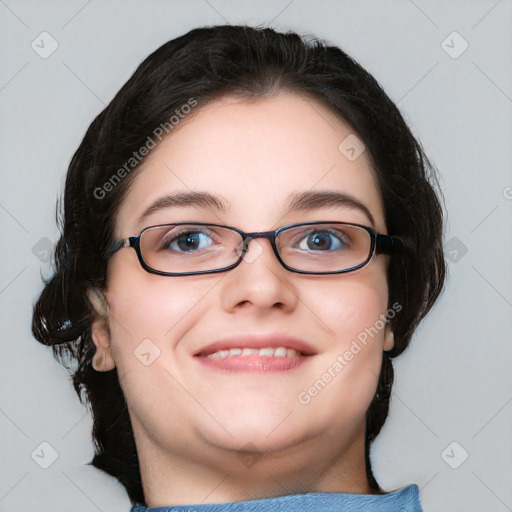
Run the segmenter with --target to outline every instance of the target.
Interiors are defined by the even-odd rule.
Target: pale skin
[[[93,340],[97,348],[93,365],[98,372],[117,368],[133,426],[147,506],[160,506],[238,501],[304,492],[372,493],[367,481],[364,456],[365,414],[376,390],[383,352],[393,349],[393,332],[388,323],[309,404],[301,404],[296,397],[314,383],[364,329],[371,326],[388,308],[387,255],[376,255],[367,266],[350,274],[317,276],[291,273],[279,264],[267,239],[251,241],[246,260],[230,271],[198,276],[167,277],[150,274],[140,266],[134,249],[124,247],[109,260],[107,289],[103,290],[110,314],[93,322]],[[184,221],[210,222],[239,227],[245,231],[264,231],[299,222],[336,220],[373,226],[379,233],[387,233],[381,197],[365,153],[351,162],[337,148],[352,131],[346,124],[322,104],[287,92],[257,101],[226,99],[209,105],[187,120],[149,156],[126,196],[116,220],[116,237],[134,236],[147,226]],[[202,367],[192,356],[199,348],[219,338],[250,333],[285,333],[299,338],[314,346],[317,353],[305,364],[288,372],[225,372]],[[362,210],[349,207],[321,207],[313,211],[291,212],[284,208],[289,194],[315,190],[348,193],[366,206],[375,220],[374,225]],[[222,196],[229,205],[224,212],[195,207],[165,208],[154,212],[140,224],[136,220],[155,200],[170,193],[204,191]],[[133,353],[143,339],[150,339],[161,352],[152,364],[145,367]],[[249,465],[240,452],[248,443],[259,457]]]

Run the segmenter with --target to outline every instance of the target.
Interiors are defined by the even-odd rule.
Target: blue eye
[[[186,231],[174,236],[170,241],[163,244],[165,248],[186,252],[190,252],[203,249],[209,246],[208,241],[212,241],[211,237],[206,233],[199,231],[195,232],[191,231]]]
[[[326,230],[317,230],[309,233],[299,245],[299,249],[304,250],[318,250],[322,251],[343,249],[348,248],[349,245],[345,239],[343,233],[334,230],[330,231]]]

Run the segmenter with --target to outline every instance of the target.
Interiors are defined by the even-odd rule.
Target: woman
[[[219,26],[197,29],[167,43],[150,55],[90,126],[68,169],[64,199],[62,236],[55,251],[56,268],[34,308],[33,333],[40,342],[52,346],[62,363],[73,363],[74,388],[92,407],[96,455],[91,463],[122,481],[136,510],[195,510],[422,510],[415,483],[389,493],[380,488],[371,471],[370,446],[386,419],[393,380],[392,359],[405,351],[418,324],[434,304],[444,283],[445,265],[442,249],[442,212],[432,167],[397,109],[370,74],[338,48],[300,38],[297,34],[244,26]]]

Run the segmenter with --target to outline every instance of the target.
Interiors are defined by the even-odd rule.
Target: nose
[[[252,305],[256,310],[267,311],[275,307],[289,311],[294,309],[298,302],[298,291],[293,282],[293,274],[285,269],[278,260],[270,240],[266,237],[255,236],[247,239],[247,248],[241,263],[229,272],[224,281],[225,285],[222,294],[223,307],[227,310],[232,310],[242,305],[246,307]]]

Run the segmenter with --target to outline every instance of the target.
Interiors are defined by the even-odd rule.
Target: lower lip
[[[254,372],[275,372],[291,370],[300,366],[312,356],[296,356],[291,358],[287,357],[272,357],[255,355],[253,356],[232,356],[222,359],[216,359],[205,356],[196,356],[200,363],[208,367],[220,370]]]

